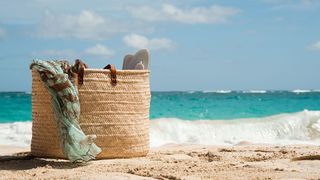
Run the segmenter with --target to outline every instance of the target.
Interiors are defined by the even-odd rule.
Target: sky
[[[320,0],[182,0],[160,0],[156,1],[138,0],[133,1],[97,0],[90,1],[84,0],[0,0],[0,91],[31,91],[31,76],[29,65],[33,59],[41,59],[45,60],[56,59],[66,59],[72,62],[78,58],[84,60],[91,68],[102,68],[108,64],[115,64],[117,68],[121,68],[123,59],[126,54],[133,53],[142,48],[148,48],[151,53],[150,65],[151,73],[151,90],[156,91],[207,90],[282,90],[305,89],[320,89]]]

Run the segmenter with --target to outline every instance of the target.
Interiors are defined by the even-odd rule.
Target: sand
[[[24,158],[17,160],[9,160],[15,157],[9,154],[24,151],[28,151],[28,148],[8,147],[0,146],[0,179],[90,179],[184,179],[320,179],[320,146],[294,145],[287,146],[271,145],[254,145],[243,143],[242,145],[230,146],[214,146],[192,145],[168,145],[157,148],[153,148],[147,157],[124,159],[96,160],[85,164],[74,164],[65,160],[61,160],[40,158]]]

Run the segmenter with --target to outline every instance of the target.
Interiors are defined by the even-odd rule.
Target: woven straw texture
[[[97,138],[95,142],[102,150],[96,159],[107,158],[122,158],[143,156],[147,154],[149,150],[149,120],[150,98],[149,71],[145,70],[121,70],[117,71],[117,85],[113,86],[110,82],[110,71],[97,69],[85,69],[83,80],[83,84],[78,86],[81,110],[80,118],[79,122],[82,129],[86,134],[96,134]],[[60,145],[56,124],[51,106],[51,98],[49,94],[41,81],[37,72],[32,71],[32,136],[31,151],[34,156],[43,157],[64,158]]]

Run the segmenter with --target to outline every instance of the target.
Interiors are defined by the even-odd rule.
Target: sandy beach
[[[1,146],[0,175],[0,179],[80,179],[181,179],[320,179],[320,146],[294,145],[287,146],[277,145],[252,145],[244,143],[243,144],[234,146],[214,146],[192,145],[176,145],[172,144],[152,149],[146,157],[127,159],[114,159],[93,161],[85,164],[74,164],[64,160],[37,158],[27,158],[22,155],[15,160],[9,160],[15,157],[11,154],[30,150],[27,148],[9,147]]]

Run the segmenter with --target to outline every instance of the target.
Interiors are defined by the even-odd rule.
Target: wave
[[[311,90],[297,89],[295,90],[205,90],[201,92],[204,93],[235,93],[252,94],[257,94],[274,93],[287,93],[285,92],[298,94],[305,93],[319,93],[320,91],[320,89]],[[196,92],[197,91],[192,91],[192,93]]]
[[[236,92],[234,93],[249,93],[247,94],[252,93],[256,94],[259,93],[266,93],[270,91],[264,90],[246,90],[240,91],[224,90],[205,90],[201,92],[206,93],[220,93],[224,94]]]
[[[158,146],[170,143],[185,144],[183,143],[192,144],[217,145],[233,145],[244,141],[252,143],[286,144],[320,144],[320,111],[308,111],[307,110],[297,113],[276,115],[262,118],[239,119],[231,120],[203,120],[189,121],[172,118],[162,118],[151,121],[151,146]]]
[[[16,122],[12,123],[1,123],[0,126],[0,145],[23,146],[22,147],[26,146],[30,146],[31,142],[32,130],[32,126],[31,122]]]
[[[151,120],[150,135],[150,142],[152,147],[155,147],[170,143],[183,144],[221,145],[234,145],[243,142],[277,144],[309,144],[320,145],[320,111],[310,111],[306,110],[301,112],[288,114],[283,114],[260,118],[237,119],[231,120],[184,120],[173,118],[162,118]],[[31,140],[31,122],[16,122],[14,123],[6,123],[0,124],[0,145],[30,146]]]
[[[223,94],[230,93],[233,91],[229,90],[205,90],[201,92],[206,93],[222,93]]]
[[[290,91],[297,94],[304,93],[309,93],[314,91],[310,90],[307,90],[297,89],[292,91]]]
[[[293,90],[290,92],[298,94],[303,93],[319,93],[320,91],[319,89],[310,90],[296,89],[297,90]]]
[[[240,91],[243,93],[248,93],[259,94],[257,93],[262,94],[269,92],[266,90],[250,90],[246,91]]]

